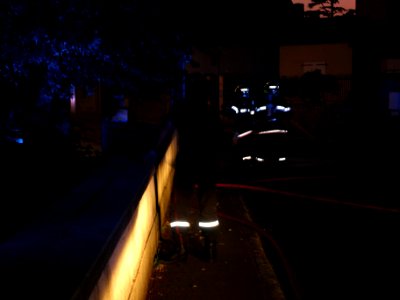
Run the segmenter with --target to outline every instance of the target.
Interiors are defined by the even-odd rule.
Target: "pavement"
[[[162,237],[150,282],[147,300],[171,299],[259,299],[280,300],[287,299],[273,266],[264,250],[258,228],[253,223],[241,198],[234,192],[219,191],[217,207],[219,224],[217,228],[213,229],[215,237],[215,248],[212,254],[205,241],[206,237],[196,224],[200,214],[199,208],[197,204],[195,187],[182,186],[179,182],[175,185],[168,221],[163,226]],[[178,229],[170,227],[171,220],[186,219],[190,221],[191,227]]]
[[[215,184],[221,179],[220,165],[216,165],[213,171],[206,160],[210,157],[205,139],[210,137],[206,134],[202,136],[204,127],[196,130],[195,126],[190,127],[186,126],[178,127],[178,131],[180,135],[180,145],[175,173],[175,182],[167,219],[163,225],[159,248],[155,260],[148,291],[147,300],[170,299],[210,299],[255,299],[282,300],[287,299],[289,294],[285,292],[287,282],[282,285],[273,263],[264,251],[262,237],[265,243],[266,233],[253,222],[243,200],[237,192],[219,187]],[[202,219],[205,210],[213,212],[219,225],[212,228],[200,228],[199,223]],[[215,139],[208,140],[210,148],[219,153],[224,150],[225,143],[223,131],[221,135],[214,135]],[[201,172],[205,174],[205,182],[212,181],[205,205],[201,190],[202,183]],[[172,227],[173,221],[187,221],[191,227]],[[194,124],[188,121],[182,124]]]

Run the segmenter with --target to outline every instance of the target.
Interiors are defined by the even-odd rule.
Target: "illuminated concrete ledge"
[[[110,300],[145,299],[158,243],[160,222],[164,222],[170,199],[175,171],[175,159],[177,151],[177,134],[171,127],[164,144],[144,161],[124,157],[114,157],[67,195],[54,201],[55,207],[49,207],[35,223],[0,243],[0,280],[3,294],[9,299],[73,300],[104,299]],[[29,199],[34,202],[41,199]]]
[[[90,294],[89,299],[119,300],[124,299],[145,299],[147,294],[148,285],[152,271],[154,259],[158,246],[160,231],[160,222],[163,223],[165,219],[171,196],[175,171],[174,166],[177,153],[177,136],[175,132],[170,143],[166,150],[165,154],[157,165],[154,174],[150,179],[141,198],[137,207],[121,235],[95,286]]]

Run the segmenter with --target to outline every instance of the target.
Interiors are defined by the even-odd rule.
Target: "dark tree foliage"
[[[78,86],[92,86],[98,83],[128,93],[136,91],[142,82],[153,81],[168,84],[175,80],[181,69],[181,59],[188,51],[188,46],[178,31],[166,23],[156,26],[160,20],[167,20],[157,1],[133,1],[121,0],[111,1],[79,0],[2,0],[0,4],[0,86],[16,93],[16,98],[24,98],[24,101],[51,101],[55,98],[68,99],[71,85]]]
[[[340,0],[311,0],[311,3],[308,4],[309,8],[318,8],[318,10],[321,16],[331,18],[338,15],[342,15],[346,13],[347,11],[344,7],[338,6]]]

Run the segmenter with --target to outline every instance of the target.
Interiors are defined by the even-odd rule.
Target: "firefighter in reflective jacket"
[[[197,193],[196,193],[199,205],[199,210],[198,227],[200,231],[203,241],[203,247],[204,253],[206,258],[212,260],[216,258],[217,252],[217,239],[219,231],[219,224],[217,208],[218,208],[218,195],[216,187],[214,182],[201,182],[197,188]]]
[[[179,191],[186,194],[178,197],[179,205],[176,205],[176,214],[170,224],[178,233],[181,243],[181,252],[185,252],[188,247],[187,235],[199,234],[204,252],[209,260],[216,257],[216,241],[219,228],[219,223],[217,213],[217,190],[215,186],[217,176],[216,174],[219,151],[218,145],[220,142],[220,130],[218,122],[212,115],[206,113],[201,121],[201,126],[193,128],[192,133],[196,138],[190,145],[191,154],[194,159],[187,162],[184,167],[185,173],[180,173],[184,181],[192,182],[190,189],[187,185]],[[180,172],[181,169],[176,172]]]

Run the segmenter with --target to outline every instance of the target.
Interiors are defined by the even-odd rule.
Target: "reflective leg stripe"
[[[172,228],[179,227],[190,227],[190,223],[187,221],[174,221],[170,223],[170,227]]]
[[[198,224],[199,227],[204,228],[211,228],[219,226],[219,221],[217,220],[213,220],[215,221],[207,221],[209,222],[200,221]]]

